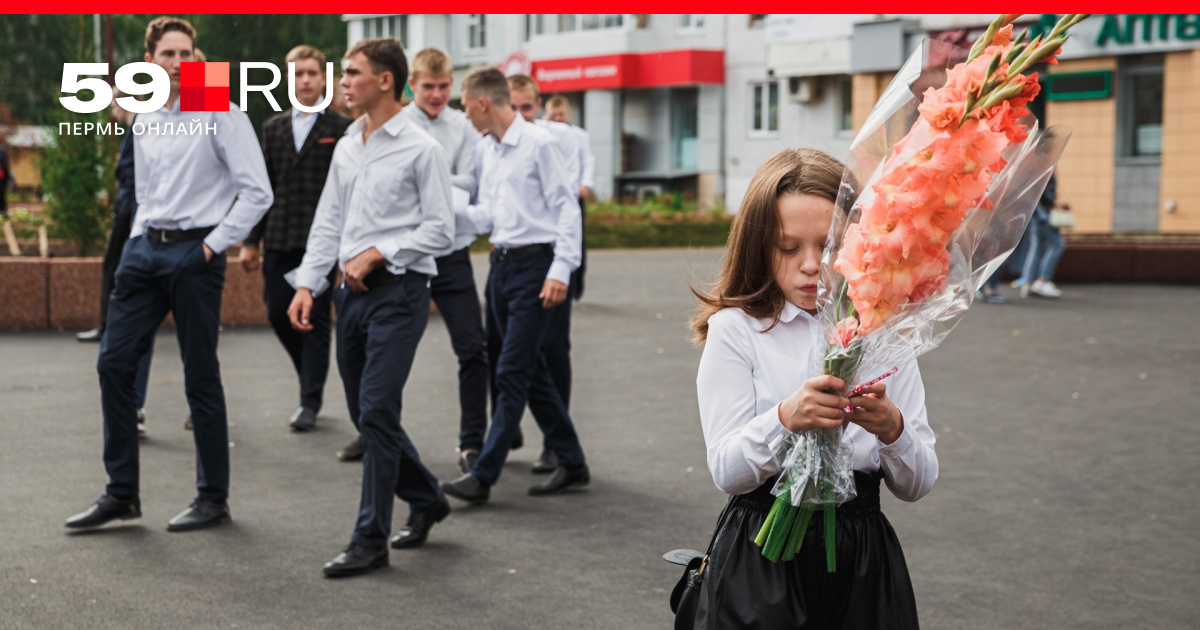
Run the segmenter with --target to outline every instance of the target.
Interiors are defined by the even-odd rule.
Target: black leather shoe
[[[104,334],[104,330],[101,326],[85,332],[77,333],[76,336],[77,340],[81,342],[100,342],[102,339]]]
[[[452,481],[442,483],[441,487],[446,494],[466,502],[474,504],[482,504],[487,502],[490,496],[490,487],[472,474],[467,473]]]
[[[470,473],[479,457],[479,451],[471,449],[473,450],[460,451],[460,452],[457,462],[458,471],[463,475]]]
[[[343,461],[354,461],[361,460],[366,450],[364,438],[360,434],[337,453],[337,457]]]
[[[546,474],[554,472],[558,467],[558,462],[556,454],[552,450],[544,448],[541,454],[534,464],[532,469],[532,473],[537,474]]]
[[[323,571],[326,576],[333,577],[340,577],[364,574],[389,564],[388,551],[386,547],[378,551],[374,551],[353,543],[348,546],[335,558],[324,565]]]
[[[519,431],[513,440],[510,447],[510,451],[515,451],[521,449],[524,445],[524,439],[523,432]]]
[[[303,406],[298,408],[290,418],[290,426],[293,431],[301,432],[309,430],[315,427],[316,423],[316,411]]]
[[[126,520],[140,518],[142,514],[140,508],[140,501],[136,499],[122,501],[105,494],[96,501],[89,509],[66,520],[65,527],[75,529],[82,529],[99,527],[115,519]]]
[[[196,500],[185,510],[170,520],[167,527],[167,531],[176,532],[190,531],[207,528],[231,522],[230,510],[227,504],[218,504],[205,500]]]
[[[424,544],[433,525],[445,519],[451,512],[451,506],[444,497],[441,502],[428,510],[410,514],[408,521],[391,540],[391,548],[400,549],[417,547]]]
[[[577,468],[569,469],[562,467],[557,468],[553,477],[545,483],[530,487],[528,491],[530,495],[538,496],[558,493],[571,488],[577,488],[585,486],[590,482],[590,476],[586,464]]]

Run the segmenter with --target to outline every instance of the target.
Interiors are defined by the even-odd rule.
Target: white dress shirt
[[[578,189],[581,183],[582,174],[580,157],[582,140],[571,125],[542,119],[535,119],[534,124],[549,131],[558,143],[564,158],[564,166],[570,182],[574,187],[574,194],[578,197]]]
[[[471,194],[475,193],[476,179],[475,165],[476,157],[476,148],[481,136],[461,111],[446,107],[437,117],[432,119],[413,102],[404,107],[402,112],[437,140],[445,150],[450,166],[452,186]],[[455,235],[453,245],[442,256],[469,246],[474,242],[477,233],[464,205],[455,205]]]
[[[586,130],[580,127],[574,126],[570,126],[577,136],[580,149],[579,157],[580,163],[580,184],[590,190],[594,188],[595,170],[595,158],[591,147],[590,136]]]
[[[327,287],[326,275],[336,260],[343,272],[347,262],[371,247],[376,248],[385,259],[387,271],[398,275],[410,270],[434,276],[437,272],[434,255],[450,246],[453,236],[453,219],[449,168],[443,148],[435,139],[398,112],[363,141],[364,116],[352,123],[337,144],[325,186],[318,204],[302,264],[289,279],[294,286],[308,288],[317,296]]]
[[[811,377],[825,346],[817,319],[787,301],[778,324],[766,333],[770,320],[758,320],[735,308],[725,308],[712,316],[697,379],[700,415],[707,447],[709,469],[718,488],[729,494],[746,494],[781,471],[772,451],[788,431],[779,420],[778,405]],[[896,374],[885,380],[888,396],[902,413],[904,426],[901,436],[891,445],[883,445],[877,437],[852,422],[843,432],[842,443],[851,443],[853,469],[870,473],[882,468],[888,488],[901,500],[915,501],[930,491],[939,474],[938,460],[934,449],[935,437],[927,421],[923,383],[915,361],[903,366]]]
[[[563,167],[564,161],[559,145],[550,133],[535,125],[529,124],[518,114],[499,141],[492,134],[485,137],[478,143],[476,173],[479,184],[475,202],[467,209],[479,233],[491,233],[490,241],[495,247],[512,248],[541,243],[554,243],[554,260],[546,277],[569,285],[570,273],[581,265],[582,221],[577,194]]]
[[[303,112],[299,110],[293,109],[291,115],[292,131],[296,153],[300,151],[309,133],[314,126],[317,119],[318,113],[313,113]]]
[[[256,134],[247,116],[231,103],[228,112],[180,112],[177,99],[172,107],[138,115],[137,124],[146,126],[146,133],[134,136],[136,191],[138,210],[131,232],[131,238],[144,233],[147,228],[184,230],[216,226],[203,241],[217,254],[245,238],[271,206],[273,195],[262,151]],[[209,135],[169,135],[161,133],[169,124],[173,129],[215,126],[216,132]],[[152,125],[160,133],[149,133]]]

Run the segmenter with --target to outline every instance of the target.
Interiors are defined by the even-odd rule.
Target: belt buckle
[[[160,242],[164,244],[170,244],[174,242],[169,235],[171,233],[167,230],[159,230],[160,238]]]

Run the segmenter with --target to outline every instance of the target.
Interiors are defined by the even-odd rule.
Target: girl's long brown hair
[[[693,341],[699,345],[707,339],[709,318],[723,308],[739,308],[751,316],[759,319],[772,318],[771,328],[778,323],[785,299],[774,279],[774,269],[781,229],[776,200],[786,195],[813,195],[836,203],[843,167],[841,162],[823,152],[810,149],[781,150],[763,163],[756,172],[733,222],[721,270],[711,292],[691,290],[700,303],[690,323],[695,334]]]

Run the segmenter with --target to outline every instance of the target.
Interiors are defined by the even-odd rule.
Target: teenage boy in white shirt
[[[305,256],[293,279],[297,291],[288,312],[293,326],[302,331],[310,330],[313,296],[326,290],[328,267],[337,262],[345,278],[332,297],[337,311],[337,359],[350,413],[365,442],[360,510],[350,544],[323,569],[331,577],[365,573],[386,565],[394,495],[411,505],[409,522],[392,541],[395,548],[423,545],[431,527],[449,514],[450,507],[431,472],[423,464],[400,422],[403,389],[429,316],[429,278],[438,273],[433,256],[451,246],[453,235],[450,172],[443,148],[435,139],[399,112],[408,63],[399,41],[389,37],[358,42],[344,58],[342,84],[348,104],[364,113],[338,142],[309,236]]]
[[[576,135],[578,139],[580,170],[579,202],[582,214],[586,215],[586,203],[591,196],[595,178],[595,158],[591,146],[591,138],[586,130],[570,123],[570,104],[567,98],[559,94],[552,97],[546,102],[546,112],[542,119],[567,125]],[[581,265],[572,276],[572,296],[575,301],[579,301],[583,295],[587,263],[586,245],[582,251]]]
[[[226,406],[217,354],[217,339],[226,264],[225,249],[244,239],[270,206],[273,198],[262,153],[249,118],[231,103],[228,111],[180,111],[180,64],[194,60],[196,32],[190,23],[176,17],[158,17],[147,26],[145,61],[163,67],[170,79],[170,95],[163,109],[139,115],[138,121],[147,131],[134,137],[137,214],[117,271],[98,363],[104,424],[104,461],[109,480],[105,493],[90,509],[67,520],[67,528],[93,528],[117,519],[140,518],[138,424],[135,383],[138,360],[144,355],[165,315],[172,311],[184,366],[185,389],[193,420],[197,462],[197,497],[187,509],[169,521],[168,531],[188,531],[228,523],[231,519],[227,500],[229,488],[229,447]],[[206,130],[215,127],[215,133],[176,135],[159,134],[158,130],[196,126]]]
[[[551,135],[516,114],[510,104],[508,82],[496,68],[481,68],[470,73],[463,82],[463,100],[466,116],[485,137],[478,144],[477,161],[478,194],[468,210],[479,231],[491,233],[492,252],[487,291],[489,336],[500,339],[500,350],[495,368],[496,401],[491,425],[481,455],[470,472],[441,486],[447,494],[472,503],[486,503],[519,430],[519,422],[528,403],[559,465],[550,481],[528,488],[531,495],[552,494],[590,482],[585,458],[567,408],[552,380],[541,349],[553,309],[566,301],[570,274],[579,264],[581,220],[572,179],[563,171],[561,151]]]
[[[554,310],[542,348],[553,380],[565,405],[569,411],[573,376],[570,353],[571,349],[570,331],[571,323],[572,298],[577,297],[582,281],[582,274],[585,252],[582,246],[582,212],[581,208],[580,251],[580,265],[572,272],[568,299]],[[547,130],[554,136],[565,158],[564,165],[571,178],[573,195],[581,188],[581,148],[582,140],[572,127],[564,123],[536,118],[542,107],[542,102],[536,81],[527,75],[516,75],[508,78],[513,109],[527,121]],[[553,449],[544,443],[542,451],[531,471],[536,474],[553,473],[557,466]],[[495,353],[495,341],[489,340],[489,348]]]
[[[445,150],[450,164],[452,185],[463,192],[457,195],[463,202],[456,210],[454,244],[435,258],[438,272],[431,285],[431,294],[446,325],[458,363],[460,424],[457,464],[460,473],[469,473],[482,448],[487,427],[488,365],[482,314],[469,251],[477,233],[466,211],[465,201],[474,193],[476,149],[480,136],[462,112],[448,107],[453,80],[451,59],[445,52],[434,48],[428,48],[414,55],[409,85],[415,99],[403,108],[403,113],[438,140]]]

